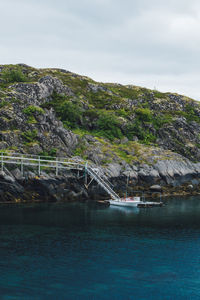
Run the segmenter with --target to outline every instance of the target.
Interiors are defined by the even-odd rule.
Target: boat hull
[[[110,204],[111,205],[117,206],[130,207],[136,207],[142,202],[139,200],[128,201],[122,200],[118,200],[120,201],[116,200],[109,200]]]

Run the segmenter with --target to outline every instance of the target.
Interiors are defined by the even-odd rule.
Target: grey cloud
[[[14,63],[23,62],[38,67],[60,67],[90,76],[97,80],[118,82],[130,84],[145,85],[153,88],[155,83],[162,90],[172,90],[187,94],[199,100],[198,80],[200,73],[199,53],[200,47],[200,3],[196,0],[170,0],[166,1],[162,0],[72,0],[28,0],[8,0],[0,3],[1,18],[0,23],[1,41],[0,45],[1,63]]]

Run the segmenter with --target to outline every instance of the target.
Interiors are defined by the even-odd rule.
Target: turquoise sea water
[[[38,299],[152,299],[200,299],[200,197],[170,199],[167,206],[162,208],[142,209],[113,208],[93,209],[81,204],[55,205],[20,205],[0,206],[0,299],[17,299],[21,300]]]

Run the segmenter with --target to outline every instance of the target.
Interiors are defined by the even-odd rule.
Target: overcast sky
[[[124,84],[133,84],[163,91],[172,91],[187,95],[200,101],[200,89],[199,85],[200,73],[200,0],[80,0],[0,0],[0,30],[1,34],[0,45],[0,64],[15,63],[24,63],[37,67],[58,67],[91,77],[95,80],[106,82],[118,82]]]

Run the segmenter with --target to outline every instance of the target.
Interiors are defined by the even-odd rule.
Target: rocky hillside
[[[142,182],[149,183],[171,184],[175,185],[186,181],[197,180],[200,176],[200,115],[200,103],[184,96],[170,93],[162,93],[156,90],[151,90],[132,85],[124,85],[108,83],[98,83],[87,77],[82,76],[60,69],[37,69],[22,64],[18,65],[0,65],[0,150],[34,154],[46,156],[77,156],[99,166],[111,178],[118,178],[129,175],[133,180],[134,184]]]

